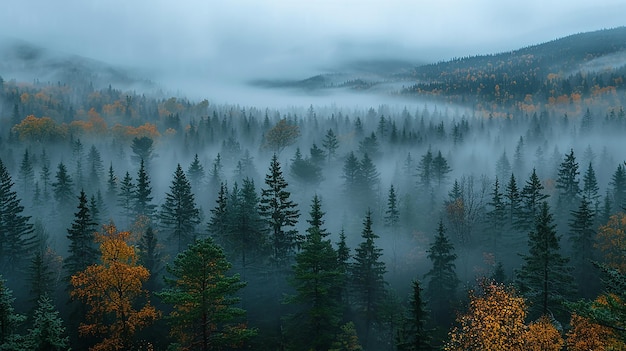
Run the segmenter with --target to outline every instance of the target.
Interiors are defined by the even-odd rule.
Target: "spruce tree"
[[[15,299],[11,290],[7,287],[6,282],[0,274],[0,349],[16,350],[20,349],[19,344],[20,338],[17,332],[19,326],[26,320],[25,316],[15,313],[13,303]]]
[[[418,182],[418,186],[422,189],[426,191],[430,191],[431,186],[434,179],[433,166],[433,155],[430,146],[428,150],[421,158],[418,164],[417,168]]]
[[[610,184],[612,188],[612,198],[613,210],[616,211],[622,210],[626,204],[626,169],[625,164],[619,164],[616,170],[612,175]]]
[[[343,284],[343,273],[337,265],[337,254],[332,247],[330,240],[324,238],[322,234],[325,230],[320,226],[323,224],[320,200],[316,195],[311,206],[308,234],[301,251],[295,256],[294,274],[289,283],[296,289],[296,294],[287,299],[288,303],[296,305],[299,311],[290,317],[290,336],[294,345],[299,349],[310,349],[322,351],[328,350],[331,345],[335,335],[339,332],[339,326],[342,315],[340,296],[336,293]]]
[[[145,284],[146,289],[151,292],[156,292],[161,285],[163,266],[163,258],[161,252],[161,248],[156,234],[151,225],[146,230],[142,235],[138,243],[139,257],[139,263],[149,271],[150,275]]]
[[[137,178],[137,183],[134,188],[133,199],[133,208],[132,213],[136,216],[144,216],[151,218],[153,215],[157,206],[152,203],[153,200],[151,183],[144,164],[144,160],[141,160]]]
[[[359,188],[359,181],[360,165],[358,160],[354,153],[355,152],[350,152],[347,156],[344,162],[343,168],[343,172],[342,177],[344,181],[344,188],[346,193],[350,198],[358,194]]]
[[[515,224],[518,229],[523,232],[527,232],[533,228],[537,216],[541,208],[541,203],[550,196],[542,193],[544,187],[534,169],[521,192],[521,214],[516,224]]]
[[[117,176],[116,177],[111,161],[107,174],[107,184],[106,197],[109,205],[113,204],[115,201],[117,197],[117,185],[118,181]]]
[[[579,174],[578,168],[578,164],[574,155],[573,149],[571,149],[569,154],[566,155],[564,161],[559,165],[558,176],[556,182],[556,188],[558,191],[558,204],[562,213],[568,213],[577,206],[578,198],[580,192],[579,179],[577,178]]]
[[[373,232],[372,227],[371,211],[368,210],[363,223],[364,227],[361,236],[363,240],[355,250],[354,261],[351,268],[352,290],[354,298],[352,302],[355,304],[358,313],[362,316],[364,325],[364,335],[365,345],[369,345],[370,339],[370,332],[373,324],[379,320],[380,314],[380,308],[386,296],[386,284],[384,277],[386,270],[385,264],[382,260],[382,249],[376,245],[375,240],[380,237]]]
[[[231,250],[230,244],[229,227],[230,224],[229,219],[230,213],[228,200],[229,194],[227,186],[225,183],[221,183],[216,202],[216,206],[210,210],[211,214],[208,224],[208,233],[214,240],[218,244],[228,252]]]
[[[397,200],[395,190],[392,183],[388,194],[387,209],[385,212],[384,222],[385,226],[392,228],[392,230],[396,230],[399,223],[399,211],[397,205]]]
[[[428,313],[425,307],[425,303],[422,297],[422,289],[418,280],[412,281],[412,294],[409,303],[408,312],[404,318],[402,327],[398,334],[396,345],[398,351],[420,351],[433,350],[430,334],[426,327],[426,321]]]
[[[96,263],[100,253],[95,245],[95,239],[94,234],[97,229],[92,217],[91,212],[88,206],[88,201],[85,192],[81,191],[78,197],[79,202],[77,207],[78,211],[74,215],[75,217],[71,227],[67,229],[67,237],[69,241],[68,255],[62,264],[66,271],[68,283],[70,277],[76,273],[83,271],[90,265]]]
[[[24,207],[21,205],[21,201],[13,187],[14,183],[3,162],[0,159],[0,274],[8,275],[17,273],[29,255],[29,251],[33,243],[33,226],[30,222],[30,216],[23,216]]]
[[[295,228],[299,215],[296,204],[290,198],[290,192],[286,190],[288,185],[283,176],[280,164],[276,154],[274,154],[271,161],[269,172],[265,178],[265,183],[267,187],[262,190],[259,208],[259,212],[266,222],[270,231],[270,244],[272,252],[271,257],[276,268],[286,268],[295,251],[300,245],[302,240]]]
[[[514,226],[519,220],[521,213],[521,197],[514,174],[511,174],[510,179],[506,187],[504,196],[506,200],[505,202],[506,210],[506,216],[509,228],[513,228]]]
[[[569,260],[560,253],[560,236],[557,235],[556,226],[553,222],[553,216],[550,212],[548,203],[544,201],[539,208],[534,228],[528,235],[528,243],[529,249],[528,254],[522,256],[524,263],[522,267],[517,273],[517,282],[520,293],[527,298],[535,312],[535,317],[559,313],[559,316],[563,316],[562,303],[570,297],[572,292],[572,283],[571,268],[567,265]]]
[[[438,188],[441,188],[441,186],[445,181],[447,179],[448,175],[452,170],[448,163],[446,159],[442,156],[441,151],[438,151],[438,155],[433,158],[432,163],[432,170],[433,178],[437,183]]]
[[[570,233],[570,241],[572,245],[572,261],[574,268],[574,275],[581,296],[589,299],[597,296],[599,282],[597,278],[599,274],[593,265],[595,258],[594,252],[596,232],[595,227],[595,214],[591,203],[584,195],[578,209],[571,212],[571,218],[569,223]]]
[[[187,245],[192,243],[196,237],[196,227],[200,222],[200,214],[199,210],[196,206],[190,183],[189,183],[181,166],[178,164],[174,174],[170,190],[166,195],[165,202],[162,204],[159,216],[163,229],[168,235],[168,240],[174,243],[176,252],[181,252]]]
[[[327,133],[326,134],[322,143],[322,147],[327,150],[326,154],[328,155],[328,161],[330,162],[334,158],[336,154],[336,150],[338,149],[339,145],[339,143],[335,134],[332,129],[328,129]]]
[[[24,152],[22,160],[20,166],[19,170],[20,182],[22,186],[22,191],[21,189],[23,195],[27,196],[31,194],[34,183],[34,172],[32,162],[32,158],[29,153],[27,148]]]
[[[101,180],[104,174],[104,168],[100,152],[93,144],[88,152],[87,159],[89,170],[89,174],[88,176],[90,189],[94,190],[99,188]]]
[[[129,225],[130,219],[131,218],[134,204],[135,192],[135,183],[134,185],[133,180],[128,171],[127,170],[124,177],[120,183],[118,191],[117,202],[121,210],[121,214],[127,221],[126,225]]]
[[[491,200],[488,204],[491,209],[486,213],[489,225],[487,232],[489,234],[488,243],[492,253],[496,253],[499,252],[498,248],[499,240],[506,229],[507,219],[507,207],[504,198],[505,195],[501,192],[498,178],[496,177],[491,195]]]
[[[188,168],[187,172],[187,176],[193,188],[196,192],[200,190],[200,186],[204,180],[205,174],[204,168],[200,162],[197,153],[196,153],[192,162]]]
[[[38,249],[31,260],[28,273],[28,279],[30,288],[29,295],[29,302],[35,304],[44,296],[49,296],[54,292],[55,284],[55,274],[51,269],[45,257],[45,253]]]
[[[36,351],[63,351],[68,350],[69,340],[62,320],[52,301],[47,295],[43,295],[38,299],[37,308],[34,313],[33,328],[29,330],[25,340],[25,345],[26,349]]]
[[[428,285],[426,292],[429,299],[433,319],[437,325],[444,325],[452,321],[452,305],[456,298],[457,289],[459,282],[456,273],[456,268],[455,261],[457,256],[454,252],[454,246],[446,235],[446,231],[442,220],[440,220],[434,242],[427,251],[427,258],[431,261],[432,265],[431,269],[425,274],[425,278],[429,278]]]
[[[60,162],[57,167],[57,171],[55,176],[56,182],[52,183],[53,190],[55,199],[62,210],[68,210],[71,205],[69,204],[73,203],[74,194],[73,183],[71,178],[67,171],[67,169],[63,162]]]

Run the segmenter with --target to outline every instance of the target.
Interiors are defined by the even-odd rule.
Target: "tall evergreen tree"
[[[336,155],[336,150],[338,149],[339,145],[338,139],[332,129],[329,129],[326,134],[322,143],[322,147],[328,151],[326,153],[328,156],[329,163]]]
[[[57,170],[55,177],[57,181],[51,184],[53,188],[54,197],[62,210],[67,210],[73,201],[74,195],[73,182],[69,174],[68,174],[66,166],[61,161],[58,165]]]
[[[182,167],[178,163],[170,188],[170,192],[166,193],[166,198],[161,207],[159,218],[164,231],[168,234],[168,239],[174,243],[176,252],[181,252],[186,246],[194,241],[196,236],[196,227],[200,222],[200,214],[199,210],[196,206],[194,196],[189,182],[186,177]]]
[[[422,297],[422,289],[418,280],[412,281],[412,294],[409,303],[408,312],[404,318],[403,325],[399,332],[396,344],[398,351],[420,351],[433,350],[430,334],[426,327],[427,312],[425,308],[425,303]]]
[[[457,289],[459,282],[456,273],[456,268],[455,261],[457,256],[454,252],[454,246],[446,235],[446,231],[442,221],[440,219],[435,240],[427,251],[427,257],[432,263],[431,269],[425,274],[425,278],[429,278],[428,286],[426,290],[430,303],[433,319],[438,325],[444,325],[452,321],[452,305],[456,298]]]
[[[595,257],[594,252],[596,232],[595,227],[595,213],[591,204],[584,195],[578,209],[571,212],[572,217],[569,222],[570,234],[570,240],[572,244],[572,262],[574,266],[574,275],[581,296],[589,299],[597,296],[599,286],[598,273],[593,264]]]
[[[228,189],[226,183],[221,183],[216,202],[216,206],[210,210],[211,214],[208,224],[208,232],[215,242],[224,248],[227,252],[231,249],[229,241],[230,241],[229,232],[229,215],[230,215],[228,199],[229,195]]]
[[[535,317],[543,315],[552,315],[558,313],[562,317],[562,303],[570,297],[572,292],[572,283],[571,268],[567,266],[569,260],[560,254],[560,236],[557,235],[556,226],[553,222],[553,216],[550,212],[548,203],[544,201],[539,208],[535,226],[529,234],[528,241],[529,251],[528,255],[523,255],[524,263],[522,267],[517,273],[517,281],[520,291],[529,301],[536,312]]]
[[[163,262],[164,260],[162,256],[161,249],[157,236],[151,225],[146,230],[142,235],[138,243],[139,263],[149,271],[150,275],[145,284],[146,289],[151,292],[156,292],[161,285],[162,280]]]
[[[626,169],[625,164],[619,164],[616,170],[612,175],[610,184],[612,188],[612,202],[614,211],[618,211],[622,209],[626,204]]]
[[[95,190],[99,188],[101,180],[104,174],[104,168],[100,152],[93,144],[88,152],[87,159],[89,169],[89,173],[88,177],[89,181],[88,183],[91,190]]]
[[[133,201],[133,208],[132,213],[136,216],[145,216],[149,218],[153,215],[157,206],[152,203],[152,190],[151,183],[144,164],[144,160],[141,160],[137,178],[137,183],[134,188]]]
[[[550,196],[542,193],[544,187],[534,169],[521,192],[521,215],[515,225],[521,232],[526,232],[532,229],[536,218],[541,208],[541,203]]]
[[[25,149],[20,166],[19,170],[20,182],[22,186],[21,189],[23,196],[29,196],[32,192],[34,181],[34,172],[32,162],[32,158],[29,153],[27,148]]]
[[[164,303],[171,305],[173,309],[168,318],[168,322],[172,327],[172,333],[184,348],[196,350],[222,350],[235,345],[241,345],[245,340],[254,335],[255,331],[247,328],[245,323],[241,323],[246,310],[234,306],[240,301],[235,295],[246,285],[240,279],[238,275],[229,276],[227,274],[231,267],[220,247],[213,243],[211,238],[199,240],[177,255],[172,264],[166,267],[169,274],[165,280],[167,287],[158,294]]]
[[[370,204],[376,200],[376,193],[377,195],[380,179],[380,175],[374,163],[367,153],[365,153],[362,160],[360,161],[359,172],[357,175],[358,196],[362,204]]]
[[[397,200],[395,190],[393,184],[392,184],[389,191],[387,205],[387,209],[385,212],[384,222],[385,226],[389,227],[393,230],[397,229],[399,222],[399,212],[397,204]]]
[[[583,185],[582,194],[590,203],[595,215],[597,216],[600,210],[600,199],[599,188],[596,177],[594,169],[591,162],[590,162],[588,167],[583,176]]]
[[[112,162],[111,161],[107,174],[107,184],[106,197],[109,205],[115,204],[114,203],[117,197],[117,186],[118,180],[113,168]]]
[[[127,171],[119,186],[117,199],[118,205],[121,209],[121,214],[127,221],[126,225],[130,225],[130,219],[132,215],[133,208],[135,195],[135,185],[133,182],[133,180],[128,171]]]
[[[0,160],[0,274],[7,275],[17,274],[22,265],[29,254],[28,252],[33,243],[33,225],[29,222],[30,216],[23,216],[24,207],[21,205],[21,201],[13,187],[14,183],[2,160]]]
[[[577,178],[580,172],[578,170],[578,164],[574,155],[573,149],[571,149],[569,154],[566,155],[564,161],[559,165],[558,176],[556,182],[556,189],[558,189],[558,203],[560,210],[564,213],[568,213],[572,210],[575,209],[578,204],[578,197],[580,193],[579,179]]]
[[[66,330],[57,310],[56,310],[52,301],[47,295],[43,295],[38,299],[37,308],[34,313],[33,328],[29,330],[25,340],[25,348],[29,350],[40,351],[64,351],[69,349],[69,339],[66,334]]]
[[[299,312],[290,317],[291,330],[290,335],[294,345],[299,349],[328,350],[331,345],[335,335],[339,332],[339,326],[341,319],[341,297],[336,293],[342,285],[343,275],[341,270],[337,265],[337,254],[332,247],[331,242],[321,234],[326,231],[320,226],[323,224],[321,206],[319,199],[316,195],[311,206],[308,234],[301,251],[296,255],[293,276],[290,280],[290,284],[296,289],[296,294],[288,298],[287,302],[299,306]]]
[[[45,256],[47,254],[41,250],[37,250],[31,260],[28,272],[28,280],[30,288],[29,295],[30,297],[29,302],[35,304],[44,296],[49,296],[54,292],[55,284],[55,280],[54,273],[51,269]]]
[[[519,220],[521,213],[521,197],[514,174],[511,174],[510,179],[506,187],[504,196],[506,200],[506,213],[509,228],[513,228],[514,226]]]
[[[360,168],[360,164],[354,152],[350,152],[347,156],[344,162],[342,178],[344,179],[344,183],[346,194],[350,196],[357,194],[359,189],[358,190]]]
[[[487,204],[491,207],[487,213],[487,217],[489,225],[488,232],[490,237],[488,239],[491,252],[495,253],[499,252],[498,248],[498,244],[504,230],[506,230],[507,218],[507,207],[504,198],[505,195],[501,192],[500,187],[499,179],[496,177],[491,195],[491,201]]]
[[[0,347],[9,350],[20,350],[19,337],[17,333],[19,326],[26,320],[25,316],[16,313],[13,304],[15,299],[11,290],[7,287],[6,282],[0,274]]]
[[[430,146],[428,150],[421,158],[417,166],[418,184],[422,189],[426,190],[430,190],[433,180],[434,182],[433,165],[433,155]]]
[[[96,224],[93,220],[88,204],[87,196],[83,190],[78,197],[79,202],[77,207],[78,211],[74,214],[75,218],[70,228],[67,229],[67,237],[69,241],[68,255],[64,261],[63,265],[66,271],[68,279],[77,272],[84,271],[90,265],[96,263],[99,256],[99,252],[95,245],[95,239],[94,234],[96,230]]]
[[[384,277],[386,270],[385,264],[382,260],[382,249],[376,245],[375,239],[380,238],[372,231],[372,226],[371,211],[368,210],[363,223],[364,227],[361,236],[363,240],[355,250],[354,261],[351,268],[352,288],[354,298],[353,302],[363,319],[364,335],[365,345],[369,345],[370,341],[370,332],[373,325],[380,317],[380,308],[386,295],[386,284]]]
[[[204,180],[205,174],[204,168],[200,162],[197,153],[196,153],[192,162],[189,167],[187,171],[187,176],[195,192],[199,191],[201,185]]]
[[[274,265],[278,268],[285,268],[291,259],[295,250],[301,244],[301,238],[295,228],[299,215],[296,203],[290,199],[290,192],[286,190],[288,185],[283,176],[280,164],[276,154],[274,154],[271,161],[269,172],[265,178],[265,183],[267,187],[262,190],[259,208],[260,215],[267,221],[270,232],[270,245],[272,249],[272,258]]]
[[[447,160],[442,156],[441,151],[438,151],[438,155],[433,158],[432,163],[432,169],[433,179],[437,182],[437,186],[440,188],[447,178],[449,173],[453,170],[451,168],[448,164]]]
[[[42,151],[41,160],[40,182],[43,189],[42,194],[42,198],[47,201],[50,197],[51,179],[50,165],[50,161],[45,150]]]

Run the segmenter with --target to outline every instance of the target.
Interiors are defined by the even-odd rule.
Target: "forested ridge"
[[[508,94],[506,101],[459,91],[445,92],[448,102],[380,104],[370,106],[308,105],[280,109],[196,101],[181,97],[161,97],[109,85],[88,84],[81,80],[23,82],[4,75],[0,84],[0,350],[220,350],[243,349],[268,350],[625,350],[626,233],[625,92],[621,84],[600,85],[597,77],[619,77],[624,65],[599,72],[588,91],[548,94]],[[543,81],[566,83],[531,60],[527,62]],[[447,84],[462,86],[463,79],[452,78]],[[494,82],[504,87],[496,74]]]

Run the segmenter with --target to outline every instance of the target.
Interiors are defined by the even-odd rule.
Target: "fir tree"
[[[15,190],[13,190],[14,183],[3,162],[0,159],[0,274],[17,274],[28,255],[33,243],[33,225],[29,223],[30,217],[22,215],[24,208]]]
[[[161,286],[163,266],[163,259],[160,246],[158,242],[157,236],[151,225],[148,227],[141,237],[138,243],[139,257],[139,263],[149,271],[150,275],[145,284],[146,289],[151,292],[155,292]]]
[[[107,200],[109,204],[113,204],[117,196],[117,184],[118,180],[113,170],[112,161],[108,170],[107,177],[107,187],[106,194]]]
[[[67,273],[68,281],[71,276],[78,272],[84,271],[88,266],[96,262],[99,256],[99,252],[95,246],[94,233],[96,230],[96,224],[93,220],[85,192],[81,191],[78,197],[79,202],[77,207],[78,212],[74,213],[75,218],[71,226],[67,231],[67,237],[69,241],[68,256],[64,261],[63,266]]]
[[[408,312],[404,318],[403,325],[399,332],[396,344],[398,351],[425,351],[434,349],[431,345],[431,339],[430,334],[426,328],[426,321],[428,313],[425,308],[425,304],[422,297],[422,289],[418,280],[412,281],[412,294],[410,299]]]
[[[7,287],[6,282],[0,274],[0,348],[11,350],[19,350],[19,336],[17,333],[18,327],[26,320],[25,316],[15,313],[13,305],[14,299],[12,291]]]
[[[534,225],[536,217],[539,212],[543,201],[548,198],[548,194],[543,194],[544,187],[538,177],[534,169],[533,171],[521,192],[520,196],[521,198],[521,214],[515,226],[522,232],[526,232],[532,229]]]
[[[172,305],[173,309],[168,318],[168,322],[172,327],[172,334],[180,343],[182,347],[196,350],[221,350],[233,345],[241,345],[245,340],[254,335],[255,331],[247,328],[245,323],[240,323],[246,311],[235,306],[240,300],[235,296],[246,284],[240,281],[239,275],[228,276],[227,274],[231,267],[220,247],[214,244],[211,238],[199,240],[177,255],[172,264],[166,267],[169,275],[164,279],[167,287],[158,294],[161,300],[166,304]]]
[[[265,178],[266,188],[262,190],[259,208],[259,212],[268,224],[270,231],[270,243],[272,250],[272,260],[277,268],[285,268],[290,260],[295,250],[301,244],[301,239],[294,227],[296,225],[299,215],[296,204],[290,198],[290,192],[286,190],[288,185],[283,176],[279,162],[276,154],[274,154],[271,163],[269,171]]]
[[[491,195],[491,200],[488,204],[491,209],[487,213],[487,218],[489,223],[489,227],[487,231],[490,235],[489,244],[491,248],[491,252],[496,253],[498,252],[498,241],[501,237],[507,223],[507,207],[504,198],[505,195],[501,192],[498,178],[496,177]]]
[[[612,176],[610,184],[612,188],[612,204],[614,210],[620,210],[624,207],[626,199],[626,169],[625,164],[619,164],[616,170]]]
[[[595,259],[594,252],[596,232],[595,229],[595,214],[591,204],[584,195],[578,209],[571,212],[572,217],[569,223],[570,233],[570,240],[572,244],[572,254],[574,269],[574,275],[580,290],[580,295],[586,298],[592,298],[596,296],[599,283],[597,277],[598,275],[593,263]]]
[[[452,304],[455,299],[459,282],[456,273],[456,268],[455,261],[457,256],[454,252],[454,248],[446,234],[442,219],[440,219],[435,240],[427,251],[427,257],[432,263],[431,269],[426,273],[425,278],[429,278],[428,286],[426,291],[429,298],[433,319],[438,325],[444,325],[452,320]]]
[[[51,185],[50,181],[51,177],[50,166],[50,161],[44,149],[41,156],[41,162],[42,164],[40,174],[40,181],[43,188],[42,198],[47,201],[50,197],[50,189]]]
[[[596,216],[599,214],[600,208],[600,199],[599,188],[596,177],[594,169],[591,162],[590,162],[588,167],[583,176],[583,184],[582,195],[590,202]]]
[[[524,263],[518,274],[517,280],[520,291],[529,301],[536,312],[535,316],[554,314],[561,311],[562,303],[567,300],[572,291],[572,281],[571,270],[567,265],[568,259],[560,254],[560,238],[557,234],[552,214],[550,213],[548,204],[544,201],[539,208],[535,226],[528,236],[529,253],[523,256]]]
[[[579,181],[577,178],[579,174],[578,168],[578,164],[574,155],[573,149],[571,149],[569,154],[566,155],[564,161],[560,164],[558,172],[558,177],[556,181],[556,187],[559,191],[558,202],[560,209],[566,213],[574,209],[577,205],[578,197],[580,192]]]
[[[328,350],[333,340],[334,336],[339,330],[339,325],[342,311],[340,297],[336,293],[342,285],[343,275],[337,264],[337,255],[331,244],[330,240],[324,239],[322,224],[323,224],[320,200],[315,195],[311,208],[308,234],[301,251],[295,257],[294,276],[290,279],[290,283],[296,290],[296,294],[288,298],[287,302],[298,306],[300,311],[290,318],[291,337],[294,345],[301,349]]]
[[[433,158],[432,163],[432,169],[433,179],[437,182],[437,186],[440,188],[447,178],[449,174],[452,170],[448,164],[447,160],[442,156],[441,151],[438,151],[438,155]]]
[[[399,223],[399,211],[397,205],[397,200],[395,190],[392,184],[389,191],[387,205],[387,209],[385,212],[384,222],[386,226],[391,228],[395,231]]]
[[[61,208],[65,210],[73,201],[74,196],[73,183],[71,178],[67,171],[66,167],[61,161],[58,165],[57,170],[55,177],[57,181],[51,184],[53,188],[54,196],[57,202]]]
[[[422,189],[426,190],[430,190],[432,183],[434,179],[433,166],[433,156],[430,146],[428,150],[421,158],[417,166],[418,184]]]
[[[34,255],[29,266],[28,279],[30,287],[29,296],[30,294],[30,302],[34,304],[42,298],[42,297],[51,295],[54,292],[55,280],[54,274],[45,258],[45,253],[41,250],[37,250]]]
[[[505,205],[506,205],[507,219],[509,227],[512,228],[517,221],[518,221],[521,214],[521,197],[514,174],[511,174],[510,179],[506,187],[504,196],[506,200]]]
[[[192,162],[189,167],[187,171],[187,176],[193,188],[196,192],[200,190],[200,186],[204,180],[205,174],[204,168],[200,162],[197,153],[196,153]]]
[[[210,210],[211,216],[208,225],[208,232],[217,244],[221,246],[227,251],[231,250],[229,232],[229,208],[228,199],[229,195],[227,186],[225,183],[221,183],[220,188],[216,202],[216,206]]]
[[[196,227],[200,222],[200,214],[199,210],[196,206],[194,196],[192,192],[191,186],[185,175],[180,164],[178,164],[170,188],[170,192],[166,193],[166,198],[161,208],[159,216],[163,229],[168,235],[168,239],[175,243],[176,252],[180,252],[189,244],[195,240],[196,232]]]
[[[96,147],[92,145],[89,151],[87,156],[87,160],[89,168],[89,173],[88,177],[90,186],[92,190],[98,189],[100,185],[100,182],[104,174],[104,168],[102,160],[100,153]]]
[[[386,295],[386,283],[383,276],[386,272],[385,263],[381,261],[382,253],[382,249],[375,245],[375,241],[378,237],[372,229],[371,211],[368,211],[363,223],[364,227],[361,236],[363,240],[355,250],[354,261],[351,268],[352,288],[354,298],[353,303],[355,303],[358,312],[363,318],[364,325],[365,345],[369,345],[370,339],[370,333],[372,326],[380,318],[380,308]]]
[[[350,152],[344,161],[342,178],[344,179],[344,184],[346,193],[350,196],[358,194],[359,175],[360,171],[360,166],[359,162],[354,153],[355,152]]]
[[[41,351],[63,351],[68,350],[69,343],[69,339],[66,335],[66,330],[60,317],[51,300],[47,295],[43,295],[38,300],[37,308],[34,313],[33,329],[29,329],[26,339],[25,345],[28,350]]]
[[[32,163],[32,159],[29,154],[28,150],[27,148],[24,152],[22,160],[20,166],[19,170],[20,180],[22,187],[22,193],[26,196],[31,195],[32,189],[34,182],[34,172]]]
[[[133,208],[132,213],[136,216],[145,216],[149,218],[153,215],[157,206],[152,203],[152,188],[150,182],[149,176],[144,165],[144,161],[141,160],[137,178],[137,183],[133,190]]]
[[[127,170],[124,177],[120,183],[118,191],[118,205],[121,209],[121,214],[125,217],[127,221],[127,226],[130,219],[133,209],[133,202],[135,195],[135,183],[134,185],[133,180],[128,171]]]

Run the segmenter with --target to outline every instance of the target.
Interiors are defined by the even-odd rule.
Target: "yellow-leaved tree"
[[[126,350],[131,348],[133,337],[136,332],[151,323],[159,317],[159,312],[152,306],[147,298],[147,292],[142,285],[148,280],[150,273],[147,269],[138,264],[138,259],[135,248],[127,243],[131,232],[118,232],[113,223],[103,226],[103,233],[96,233],[96,240],[100,243],[101,263],[89,266],[84,270],[71,277],[71,283],[74,288],[71,293],[72,297],[83,300],[90,308],[87,317],[87,321],[80,324],[79,331],[82,336],[102,336],[102,341],[90,349],[95,351],[104,350]],[[142,301],[140,306],[137,304]]]
[[[515,351],[525,350],[525,340],[527,328],[524,322],[526,315],[526,306],[524,298],[518,296],[513,288],[494,283],[482,283],[482,293],[471,292],[469,308],[467,313],[457,318],[458,327],[453,328],[449,335],[450,339],[443,348],[447,351],[498,351],[502,350]]]
[[[565,343],[559,330],[554,325],[549,317],[544,315],[536,321],[529,324],[525,339],[525,349],[529,351],[560,351]]]

